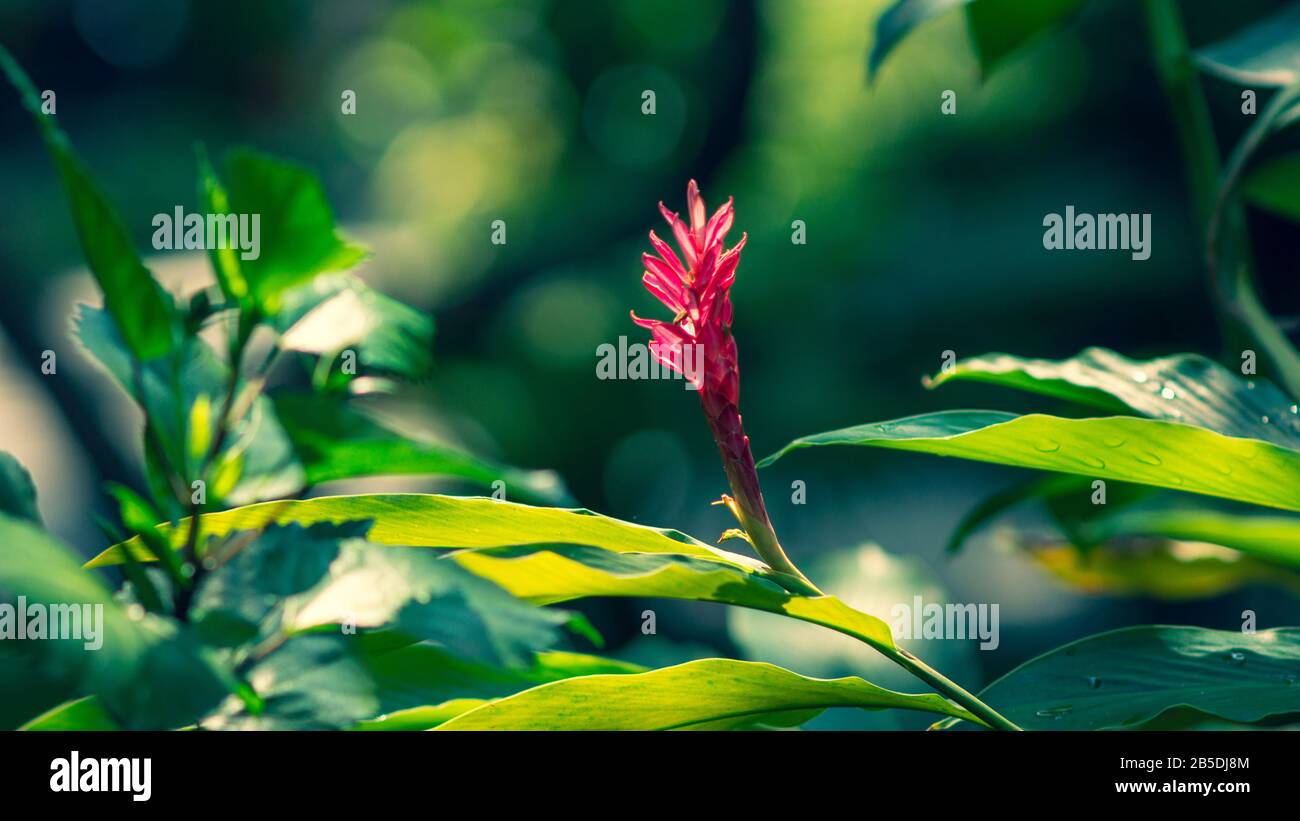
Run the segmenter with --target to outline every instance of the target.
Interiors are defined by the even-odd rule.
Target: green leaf
[[[42,608],[48,614],[59,612],[62,619],[72,618],[73,608],[81,616],[81,638],[37,639],[6,641],[25,663],[0,665],[0,691],[8,691],[10,683],[30,688],[37,683],[50,683],[61,689],[58,701],[73,695],[98,695],[104,707],[127,729],[176,727],[190,722],[204,710],[216,704],[227,690],[225,676],[183,629],[171,622],[149,615],[130,616],[94,575],[81,568],[71,551],[26,521],[0,516],[0,600],[15,608],[20,604]]]
[[[224,182],[230,214],[260,215],[259,255],[254,259],[237,258],[240,275],[247,284],[252,302],[267,316],[274,316],[280,308],[282,294],[289,289],[309,281],[319,274],[350,269],[369,254],[365,248],[344,238],[336,231],[333,215],[321,185],[314,175],[299,166],[250,150],[239,150],[228,155],[224,167]]]
[[[242,306],[249,303],[249,286],[240,267],[239,249],[231,247],[228,241],[225,247],[208,248],[208,253],[219,287],[231,304]],[[198,170],[198,184],[199,200],[206,213],[216,215],[236,214],[230,204],[228,193],[211,165],[205,149],[200,145],[196,150]],[[259,229],[259,245],[261,240]]]
[[[191,617],[200,630],[208,620],[215,618],[228,627],[232,618],[256,627],[286,598],[311,589],[323,580],[340,553],[340,543],[345,540],[363,538],[369,523],[355,522],[341,524],[319,523],[304,527],[294,524],[270,527],[260,533],[235,533],[208,548],[207,556],[219,565],[204,577],[195,593]]]
[[[1089,481],[1083,477],[1064,475],[1065,476],[1033,477],[1017,483],[986,498],[964,516],[950,536],[944,552],[951,555],[957,553],[971,535],[1009,509],[1029,499],[1045,499],[1069,493],[1087,493]]]
[[[688,729],[725,719],[754,718],[796,710],[809,711],[837,707],[910,709],[979,721],[935,694],[911,695],[885,690],[855,676],[830,680],[811,679],[769,664],[721,659],[707,659],[638,674],[585,676],[549,683],[471,710],[440,725],[439,730],[657,730]]]
[[[376,715],[380,707],[374,683],[353,651],[354,642],[341,635],[308,635],[291,638],[250,668],[248,675],[260,704],[257,711],[250,710],[244,700],[230,696],[220,710],[203,720],[203,728],[218,730],[314,730],[347,728],[359,721]]]
[[[332,359],[346,349],[354,349],[359,364],[367,371],[394,375],[409,379],[423,379],[432,367],[433,321],[427,314],[374,290],[358,277],[350,274],[336,274],[317,278],[283,294],[281,309],[273,323],[281,335],[281,347]]]
[[[356,402],[330,396],[281,393],[273,397],[277,416],[284,427],[305,470],[307,482],[312,485],[336,480],[370,476],[421,475],[457,477],[488,488],[498,481],[504,482],[506,496],[523,501],[544,504],[564,504],[573,502],[558,476],[553,471],[521,469],[497,464],[414,433],[406,434],[392,430],[357,408]]]
[[[1083,550],[1071,544],[1024,543],[1027,554],[1040,566],[1068,586],[1092,595],[1151,597],[1166,601],[1189,601],[1221,595],[1255,584],[1277,585],[1293,592],[1300,592],[1300,575],[1284,571],[1269,563],[1244,557],[1230,549],[1207,543],[1170,541],[1157,539],[1115,539]]]
[[[876,26],[874,43],[868,59],[868,73],[872,76],[876,75],[884,61],[897,45],[917,26],[949,9],[971,2],[971,0],[897,0],[879,18]]]
[[[986,382],[1054,397],[1117,414],[1132,414],[1206,428],[1228,436],[1258,439],[1293,448],[1300,448],[1300,417],[1294,409],[1296,404],[1267,380],[1246,380],[1211,360],[1195,354],[1182,354],[1143,361],[1130,359],[1107,349],[1092,347],[1069,359],[1059,361],[1023,358],[999,353],[959,361],[953,368],[926,380],[927,387],[936,387],[955,380]]]
[[[482,701],[504,697],[541,684],[576,676],[603,674],[624,674],[644,672],[645,668],[638,665],[590,655],[558,651],[538,651],[529,667],[504,667],[459,657],[440,647],[428,644],[414,644],[396,650],[366,656],[364,662],[377,687],[383,713],[388,714],[434,706],[450,701],[475,700]]]
[[[40,526],[41,520],[36,501],[36,489],[28,472],[13,456],[5,452],[0,452],[0,513],[27,520]]]
[[[372,720],[359,722],[355,730],[403,731],[431,729],[462,713],[488,702],[545,683],[577,676],[642,673],[646,668],[634,664],[595,656],[558,651],[538,652],[531,668],[526,670],[491,667],[460,659],[430,645],[412,645],[369,660],[370,670],[379,685],[384,714]],[[395,707],[403,703],[414,706]]]
[[[463,698],[450,700],[437,705],[415,707],[391,712],[374,719],[360,722],[352,729],[364,731],[422,731],[434,728],[463,713],[487,703],[485,699]]]
[[[1288,154],[1263,161],[1251,171],[1241,185],[1241,193],[1247,201],[1256,206],[1293,221],[1300,222],[1300,154]]]
[[[967,22],[983,74],[987,76],[1011,54],[1041,33],[1061,23],[1076,13],[1083,5],[1083,0],[1036,0],[1027,3],[1022,0],[977,0],[966,6]]]
[[[370,494],[268,502],[203,515],[204,531],[211,536],[219,536],[239,530],[259,530],[269,525],[295,523],[305,526],[320,522],[374,521],[367,539],[378,544],[451,549],[559,544],[588,545],[618,552],[673,553],[722,561],[750,570],[765,569],[760,561],[717,549],[679,532],[625,522],[580,509],[541,508],[484,498],[470,498],[408,493]],[[90,568],[120,564],[121,545],[109,548],[87,564]],[[161,524],[158,529],[169,534],[174,546],[184,545],[186,525],[176,529]],[[149,559],[137,539],[126,541],[144,561]]]
[[[140,259],[123,223],[72,149],[70,142],[57,125],[54,116],[42,113],[39,95],[28,77],[4,48],[0,46],[0,68],[19,92],[24,105],[33,116],[56,167],[69,200],[76,229],[86,260],[104,296],[107,309],[134,357],[145,362],[164,355],[174,346],[175,311],[170,298],[159,286]]]
[[[432,551],[390,546],[379,547],[364,541],[370,522],[351,522],[341,525],[319,522],[305,528],[296,524],[270,527],[260,535],[236,534],[233,557],[226,559],[212,551],[220,566],[206,578],[194,602],[200,625],[216,613],[260,627],[261,634],[299,633],[326,626],[345,625],[348,630],[385,628],[418,641],[434,641],[463,658],[506,666],[527,665],[534,651],[554,644],[558,629],[574,617],[568,612],[534,607],[504,593],[501,589]]]
[[[1246,86],[1286,86],[1300,80],[1300,41],[1294,34],[1300,26],[1300,5],[1291,2],[1265,18],[1247,26],[1227,39],[1196,51],[1196,60],[1202,70],[1231,83]]]
[[[1029,4],[1021,0],[898,0],[880,16],[876,27],[875,40],[868,62],[869,74],[874,76],[890,53],[918,25],[954,7],[965,6],[968,26],[983,73],[987,76],[1010,54],[1041,33],[1073,15],[1082,5],[1082,0],[1035,0]]]
[[[508,667],[528,665],[534,651],[551,646],[558,638],[558,629],[570,621],[573,614],[560,610],[538,608],[505,593],[501,588],[430,551],[401,547],[379,547],[354,540],[341,544],[339,559],[331,566],[328,578],[289,602],[293,614],[287,628],[298,632],[324,625],[347,624],[362,628],[389,628],[419,641],[433,641],[461,658]]]
[[[1261,559],[1294,568],[1300,568],[1300,519],[1292,517],[1232,514],[1220,511],[1176,508],[1172,509],[1137,509],[1106,516],[1092,523],[1089,528],[1090,535],[1098,540],[1134,535],[1155,537],[1186,542],[1202,542],[1231,548]]]
[[[190,462],[189,436],[185,429],[193,407],[200,397],[223,397],[227,390],[229,370],[202,338],[188,340],[168,357],[137,367],[131,360],[117,332],[104,311],[82,304],[74,321],[75,334],[83,346],[125,392],[146,410],[148,421],[164,444],[164,457],[176,471],[186,468]],[[237,485],[225,489],[225,502],[236,504],[295,494],[304,487],[304,472],[268,398],[259,396],[246,417],[236,422],[218,463],[227,460],[236,461],[240,469]],[[208,490],[208,503],[217,503],[218,489],[216,480]],[[170,488],[155,488],[155,494],[173,495]]]
[[[819,445],[861,445],[906,450],[1162,487],[1290,510],[1300,510],[1300,452],[1258,440],[1234,438],[1185,424],[1127,417],[1068,419],[1037,414],[1022,416],[1001,412],[964,410],[927,414],[888,422],[862,425],[801,438],[759,463],[764,467],[792,450]]]
[[[102,704],[92,695],[61,704],[26,723],[18,729],[29,731],[113,731],[122,729],[103,708]]]
[[[1276,715],[1300,712],[1300,688],[1295,685],[1300,672],[1300,628],[1281,628],[1253,633],[1214,630],[1185,626],[1142,626],[1102,633],[1063,646],[1027,662],[991,684],[980,695],[982,700],[1025,729],[1076,730],[1135,729],[1175,708],[1188,707],[1229,721],[1251,723]]]
[[[533,507],[492,500],[417,494],[379,494],[271,502],[203,516],[205,531],[216,537],[235,530],[259,529],[271,523],[374,520],[367,539],[379,544],[464,550],[454,553],[455,562],[515,595],[543,605],[589,596],[645,596],[714,601],[777,612],[834,629],[888,651],[894,646],[888,625],[876,617],[854,610],[832,596],[791,595],[805,588],[797,579],[772,571],[758,561],[714,548],[680,533],[628,523],[584,511]],[[89,563],[92,568],[120,563],[125,548],[147,562],[149,556],[136,539],[106,550]],[[176,545],[184,544],[184,529],[160,525]]]

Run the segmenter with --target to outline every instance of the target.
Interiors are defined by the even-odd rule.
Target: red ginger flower
[[[749,443],[738,409],[739,384],[737,350],[731,331],[733,312],[730,294],[746,235],[730,250],[723,243],[735,220],[732,198],[706,220],[706,208],[694,179],[686,187],[690,227],[661,202],[658,207],[670,226],[682,254],[681,258],[651,230],[649,239],[658,256],[643,252],[644,275],[642,280],[647,290],[675,314],[671,323],[632,316],[633,322],[651,331],[653,338],[649,348],[658,361],[689,379],[699,392],[705,414],[717,444],[733,495],[722,499],[742,526],[749,541],[771,568],[791,575],[812,586],[783,553],[766,511]]]

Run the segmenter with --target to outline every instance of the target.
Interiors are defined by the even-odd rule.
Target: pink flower
[[[651,231],[648,238],[658,256],[643,252],[643,284],[675,315],[670,322],[639,318],[633,311],[632,320],[652,333],[650,348],[657,361],[688,378],[699,391],[705,415],[718,446],[733,495],[722,499],[742,526],[744,535],[771,568],[791,575],[811,586],[785,555],[776,538],[766,510],[749,443],[738,408],[739,388],[737,349],[731,330],[733,311],[730,296],[746,234],[730,250],[723,243],[735,220],[731,198],[706,220],[706,208],[694,179],[687,185],[688,226],[661,202],[659,208],[671,229],[682,256]],[[690,366],[696,361],[702,364],[698,369]]]

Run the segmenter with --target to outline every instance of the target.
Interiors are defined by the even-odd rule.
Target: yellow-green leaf
[[[809,678],[771,664],[723,659],[705,659],[639,674],[583,676],[549,683],[470,710],[438,726],[438,730],[664,730],[687,729],[727,719],[754,718],[791,711],[818,711],[836,706],[866,709],[911,709],[980,722],[964,710],[935,694],[914,695],[885,690],[855,676],[828,680]]]

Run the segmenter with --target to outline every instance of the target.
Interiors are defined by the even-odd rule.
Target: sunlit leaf
[[[885,690],[856,677],[827,680],[811,679],[769,664],[721,659],[707,659],[638,674],[585,676],[549,683],[468,711],[439,726],[448,730],[660,730],[687,729],[722,719],[757,718],[774,713],[844,707],[868,709],[910,709],[979,721],[960,708],[933,694],[911,695]]]
[[[484,498],[470,498],[408,493],[393,494],[368,494],[261,503],[204,515],[204,531],[214,537],[239,530],[258,530],[272,524],[298,524],[306,526],[318,522],[374,521],[367,539],[382,544],[418,547],[457,548],[507,547],[530,544],[588,545],[618,552],[673,553],[723,561],[752,571],[766,568],[757,560],[718,549],[678,532],[625,522],[581,509],[542,508]],[[98,555],[88,566],[107,566],[120,562],[120,547],[115,546]],[[178,547],[185,542],[185,525],[178,532],[166,525],[159,525]],[[128,542],[143,559],[148,557],[135,539]]]
[[[525,668],[492,665],[459,657],[442,648],[427,644],[416,644],[365,657],[364,663],[377,686],[382,713],[387,714],[425,709],[452,702],[475,701],[479,702],[504,697],[544,683],[579,676],[603,674],[626,674],[644,672],[644,667],[601,657],[560,651],[542,651],[535,654],[532,664]],[[408,714],[398,729],[416,729],[408,725],[417,718]],[[393,726],[371,726],[367,729],[393,729]]]
[[[256,529],[271,523],[374,520],[368,539],[374,543],[414,547],[461,548],[453,560],[472,572],[499,585],[512,594],[543,605],[589,596],[644,596],[702,600],[746,606],[784,614],[838,630],[879,648],[893,649],[889,627],[877,617],[856,611],[832,596],[805,596],[791,591],[807,591],[798,580],[767,568],[756,560],[719,550],[675,531],[658,530],[582,511],[539,508],[491,500],[416,494],[393,494],[334,497],[266,503],[203,516],[205,531],[216,536],[236,530]],[[92,560],[90,566],[119,564],[124,546],[114,546]],[[177,531],[160,524],[176,545],[183,544],[185,524]],[[148,555],[136,539],[124,545],[147,562]]]
[[[344,238],[336,231],[333,214],[320,183],[314,175],[299,166],[250,150],[239,150],[229,154],[223,167],[223,179],[230,214],[243,215],[260,215],[259,247],[255,259],[238,254],[239,273],[246,283],[253,303],[267,315],[273,315],[280,309],[282,293],[323,273],[346,270],[358,264],[368,253],[365,248]]]
[[[375,719],[359,722],[353,729],[364,731],[420,731],[432,729],[463,713],[487,703],[485,699],[463,698],[452,700],[431,706],[414,707],[387,713]]]
[[[281,335],[281,345],[287,349],[332,358],[345,349],[355,350],[359,366],[365,371],[396,375],[408,379],[420,379],[427,375],[432,365],[433,321],[428,315],[370,288],[363,280],[351,274],[324,275],[283,294],[281,309],[273,321]]]
[[[105,710],[99,700],[92,696],[88,696],[64,703],[46,712],[26,723],[18,729],[29,731],[111,731],[122,729]]]
[[[1229,437],[1205,429],[1179,423],[1128,417],[1069,419],[1035,414],[1023,416],[1000,412],[963,410],[928,414],[887,422],[863,425],[801,438],[759,463],[765,465],[796,449],[825,445],[861,445],[906,450],[1162,487],[1290,510],[1300,510],[1300,452],[1264,441]]]
[[[218,285],[232,305],[243,305],[249,301],[249,286],[240,267],[239,255],[240,249],[229,241],[207,249]],[[206,213],[225,216],[235,213],[231,206],[228,193],[212,167],[205,149],[200,147],[197,152],[199,198]]]

